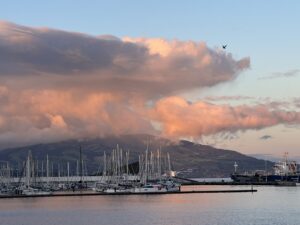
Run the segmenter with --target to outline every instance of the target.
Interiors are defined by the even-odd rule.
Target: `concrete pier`
[[[6,195],[0,195],[0,199],[3,198],[22,198],[51,197],[57,197],[86,196],[102,196],[123,195],[158,195],[179,194],[193,194],[214,193],[238,193],[249,192],[253,193],[258,191],[255,189],[242,189],[240,190],[193,190],[189,191],[169,192],[157,192],[139,193],[135,193],[117,192],[113,193],[93,192],[86,191],[66,192],[59,192],[47,195]]]

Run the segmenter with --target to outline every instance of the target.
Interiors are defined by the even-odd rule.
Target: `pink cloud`
[[[300,124],[300,112],[294,111],[287,111],[274,109],[269,105],[259,105],[251,106],[243,105],[239,106],[219,105],[211,104],[199,101],[200,102],[190,103],[184,99],[179,97],[169,97],[159,100],[156,104],[154,108],[151,112],[151,116],[155,121],[159,122],[162,128],[162,133],[167,136],[180,137],[200,137],[203,135],[209,135],[224,132],[233,132],[242,131],[250,129],[260,129],[273,126],[280,124]]]

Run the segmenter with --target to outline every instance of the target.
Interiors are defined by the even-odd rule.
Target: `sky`
[[[222,148],[232,149],[248,154],[263,154],[282,155],[286,151],[295,157],[300,155],[299,131],[300,115],[300,64],[300,30],[298,26],[300,5],[299,1],[257,1],[167,1],[45,1],[41,3],[32,0],[24,1],[5,0],[1,2],[0,15],[0,144],[1,148],[27,144],[76,138],[140,132],[163,136],[176,140],[183,138]],[[226,49],[221,48],[227,43]]]

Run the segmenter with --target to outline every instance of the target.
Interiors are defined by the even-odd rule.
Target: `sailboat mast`
[[[47,183],[49,183],[49,158],[47,153],[46,164],[46,171]]]
[[[103,176],[107,176],[106,175],[107,171],[106,173],[107,168],[106,161],[106,152],[104,151],[103,159],[104,161],[103,174]]]
[[[83,166],[82,153],[82,149],[80,144],[80,183],[82,183],[83,177],[82,178],[83,174]]]
[[[167,153],[168,167],[168,169],[171,176],[171,166],[170,157],[169,153]]]
[[[68,177],[67,181],[69,182],[69,178],[70,172],[69,162],[67,162],[67,179]]]
[[[31,170],[31,166],[30,163],[31,165],[30,158],[30,151],[29,151],[27,159],[26,168],[26,186],[29,187],[30,185]]]

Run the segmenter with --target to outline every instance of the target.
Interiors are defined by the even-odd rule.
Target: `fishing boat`
[[[236,163],[234,164],[235,170],[235,172],[231,175],[231,179],[236,182],[255,182],[259,183],[264,182],[275,182],[279,183],[286,182],[294,183],[299,182],[300,172],[298,169],[298,166],[296,161],[292,161],[288,160],[288,153],[284,153],[284,160],[281,161],[277,163],[273,166],[273,173],[269,174],[265,171],[258,170],[253,173],[249,174],[246,173],[242,174],[236,172],[237,165]]]

